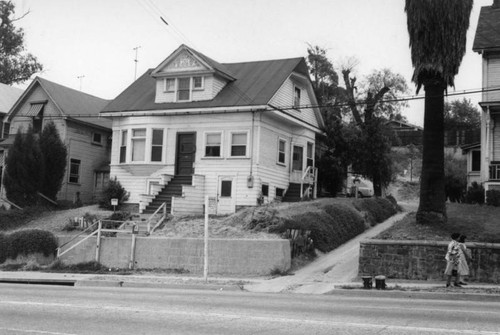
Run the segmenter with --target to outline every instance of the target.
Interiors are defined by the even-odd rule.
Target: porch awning
[[[44,103],[32,103],[29,110],[25,116],[32,117],[34,117],[38,115],[43,108],[44,107]]]

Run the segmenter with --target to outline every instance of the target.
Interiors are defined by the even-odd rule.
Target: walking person
[[[452,241],[449,243],[447,251],[445,258],[447,262],[447,265],[445,270],[445,274],[447,277],[446,287],[450,287],[452,277],[455,276],[454,286],[461,287],[459,283],[458,267],[459,263],[460,251],[460,246],[458,240],[461,234],[457,233],[453,233],[451,236]]]
[[[459,282],[460,285],[466,285],[468,284],[463,281],[465,277],[469,276],[469,270],[468,261],[470,261],[470,259],[466,245],[465,246],[465,242],[466,236],[461,234],[458,240],[460,249],[459,252],[459,262],[457,272],[458,272]]]

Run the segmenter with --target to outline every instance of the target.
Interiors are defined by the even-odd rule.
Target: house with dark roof
[[[473,50],[481,55],[483,59],[482,72],[483,76],[482,81],[483,92],[480,104],[482,110],[481,119],[481,131],[480,146],[474,145],[464,148],[468,158],[468,173],[474,175],[473,180],[483,184],[485,190],[489,190],[493,189],[500,190],[500,0],[494,0],[492,5],[483,7],[481,9],[473,46]]]
[[[40,133],[47,122],[54,122],[59,134],[67,149],[67,165],[66,172],[61,189],[57,196],[57,200],[75,201],[79,200],[84,203],[90,203],[98,200],[103,187],[109,179],[109,166],[111,147],[111,121],[101,117],[99,113],[109,101],[60,85],[37,76],[14,104],[4,119],[4,132],[0,144],[0,156],[7,157],[9,147],[13,144],[16,133],[28,130],[29,125],[33,127],[36,133]],[[1,195],[5,197],[5,191],[2,184]]]
[[[13,105],[21,95],[24,90],[7,85],[0,83],[0,139],[2,138],[3,130],[3,119]]]
[[[217,214],[233,213],[240,206],[252,206],[277,199],[294,200],[315,196],[316,171],[314,158],[316,134],[321,133],[323,122],[312,87],[305,59],[299,58],[222,64],[185,45],[181,46],[156,67],[147,71],[104,108],[100,115],[113,119],[113,133],[111,164],[111,178],[115,177],[129,193],[128,203],[138,204],[140,213],[151,213],[164,203],[169,213],[188,214],[203,213],[204,199],[209,196],[210,210]]]

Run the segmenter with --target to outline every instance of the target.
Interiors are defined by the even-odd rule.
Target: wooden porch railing
[[[150,234],[155,230],[166,220],[167,214],[167,204],[165,201],[149,218],[147,222],[147,233]],[[160,218],[153,227],[152,225],[153,221],[156,217],[162,210],[162,214]]]
[[[312,166],[308,166],[306,170],[304,172],[301,179],[301,186],[300,191],[301,199],[305,199],[303,198],[307,196],[305,195],[310,195],[312,190],[313,196],[312,196],[314,199],[314,188],[316,188],[317,180],[317,168],[313,168]],[[306,185],[306,186],[304,190],[304,185]]]

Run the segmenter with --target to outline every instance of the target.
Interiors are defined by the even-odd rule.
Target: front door
[[[196,145],[196,133],[178,133],[177,136],[176,161],[176,175],[190,175],[194,174],[194,170],[193,165],[195,159]]]
[[[235,199],[234,178],[230,176],[219,176],[218,185],[218,194],[217,213],[218,215],[231,214],[235,212]]]
[[[303,147],[299,146],[293,146],[292,165],[292,169],[296,171],[302,171],[303,167]]]

